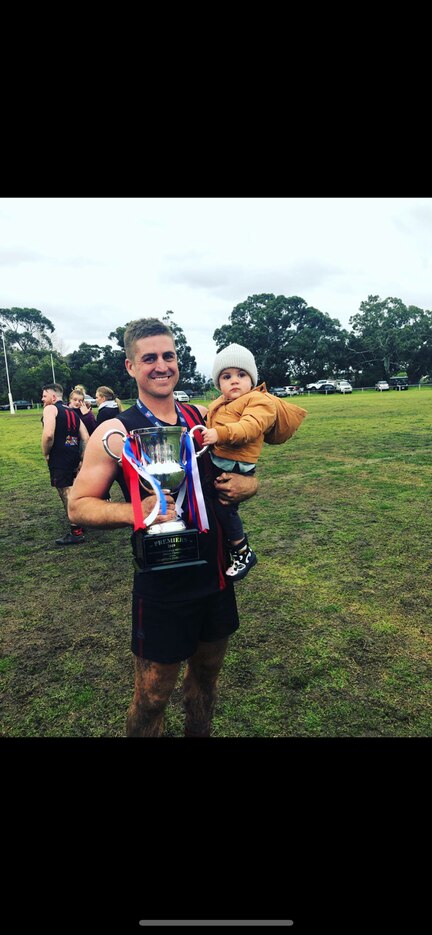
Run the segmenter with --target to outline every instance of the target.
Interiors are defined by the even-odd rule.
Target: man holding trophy
[[[217,520],[212,501],[213,487],[226,506],[246,500],[257,492],[257,477],[223,473],[215,481],[208,455],[199,443],[206,407],[177,403],[172,395],[179,379],[176,351],[172,332],[162,321],[152,318],[130,322],[125,333],[126,370],[137,382],[138,398],[135,405],[96,429],[88,443],[83,464],[69,499],[69,516],[72,522],[99,527],[133,526],[132,542],[135,569],[132,608],[132,651],[135,656],[135,689],[127,720],[127,736],[162,736],[165,709],[174,690],[182,661],[187,661],[184,682],[185,736],[209,736],[215,703],[217,680],[231,635],[239,626],[233,583],[224,575],[229,559],[224,534]],[[117,477],[128,502],[106,501],[106,492]]]

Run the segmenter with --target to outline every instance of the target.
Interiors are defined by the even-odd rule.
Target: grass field
[[[431,436],[432,388],[403,393],[355,393],[350,396],[309,397],[301,403],[310,413],[293,440],[279,447],[264,446],[258,469],[260,493],[241,508],[242,518],[260,562],[236,588],[242,625],[232,640],[220,680],[220,692],[213,733],[221,737],[400,737],[432,735],[431,662]],[[1,487],[2,654],[0,664],[3,692],[2,735],[17,737],[122,737],[132,688],[133,664],[130,648],[130,596],[132,573],[128,530],[88,530],[86,544],[72,549],[59,549],[53,541],[68,528],[59,498],[51,486],[40,448],[40,410],[36,412],[0,413]],[[166,736],[181,736],[183,728],[180,681],[167,711]],[[121,498],[115,484],[111,496]]]

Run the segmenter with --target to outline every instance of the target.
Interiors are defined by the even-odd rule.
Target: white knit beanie
[[[252,380],[252,385],[256,386],[258,378],[258,373],[254,357],[248,349],[238,344],[234,343],[219,352],[216,356],[213,367],[212,374],[212,378],[215,386],[219,388],[219,376],[223,370],[231,367],[245,370],[250,376]]]

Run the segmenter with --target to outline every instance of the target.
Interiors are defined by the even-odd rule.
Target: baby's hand
[[[218,439],[217,430],[212,428],[210,429],[206,429],[202,431],[202,435],[204,444],[208,445],[216,443]]]

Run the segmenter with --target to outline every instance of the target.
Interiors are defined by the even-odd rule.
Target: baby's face
[[[220,389],[224,397],[228,400],[234,399],[249,392],[252,388],[252,379],[246,371],[234,367],[225,369],[219,375],[219,383]]]

